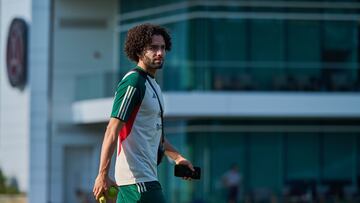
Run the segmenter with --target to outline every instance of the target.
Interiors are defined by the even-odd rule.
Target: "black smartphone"
[[[177,177],[191,177],[193,179],[200,179],[201,175],[201,168],[199,167],[194,167],[195,171],[193,171],[185,165],[175,165],[174,170],[174,175]]]

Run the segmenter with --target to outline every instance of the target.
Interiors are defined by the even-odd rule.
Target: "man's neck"
[[[137,66],[141,68],[152,76],[155,77],[156,71],[156,69],[149,68],[141,61],[139,61],[137,65]]]

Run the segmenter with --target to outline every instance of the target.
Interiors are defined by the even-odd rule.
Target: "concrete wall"
[[[76,125],[73,120],[72,103],[76,100],[91,95],[95,88],[101,91],[108,91],[106,84],[106,74],[117,69],[115,59],[115,51],[117,48],[115,30],[117,4],[116,0],[105,1],[97,0],[56,0],[54,7],[54,37],[53,46],[54,56],[53,61],[52,88],[51,92],[52,102],[51,147],[51,176],[50,189],[51,202],[55,203],[66,202],[76,202],[75,190],[79,189],[91,195],[92,188],[98,169],[98,164],[102,139],[106,125],[94,126]]]
[[[11,86],[7,77],[6,60],[6,49],[8,30],[11,22],[14,17],[19,17],[25,19],[30,26],[31,22],[31,0],[0,0],[0,167],[6,176],[14,178],[17,180],[20,190],[26,192],[28,189],[28,178],[29,174],[28,170],[29,138],[29,84],[22,90],[11,87]]]
[[[51,26],[51,0],[32,0],[32,19],[30,41],[30,72],[30,135],[30,177],[29,202],[36,202],[43,203],[48,202],[49,194],[49,155],[49,125],[51,121],[49,119],[51,113],[50,108],[49,86],[51,61],[50,59],[51,53],[51,34],[50,30]]]
[[[106,87],[106,74],[117,69],[116,59],[117,41],[117,35],[115,29],[117,6],[117,1],[83,0],[72,1],[68,0],[16,0],[0,0],[0,7],[0,138],[0,166],[6,176],[17,178],[21,191],[30,192],[29,202],[45,202],[50,199],[54,202],[66,202],[66,188],[73,187],[81,187],[85,190],[90,191],[97,171],[101,139],[105,128],[82,126],[75,126],[70,105],[83,93],[91,93],[93,88],[109,91]],[[8,29],[11,19],[16,16],[25,18],[29,24],[29,70],[28,85],[23,91],[11,87],[8,81],[6,72],[5,49]],[[78,154],[85,151],[89,166],[88,177],[80,185],[72,186],[69,180],[64,180],[67,172],[77,171],[76,165],[67,162],[73,154]]]

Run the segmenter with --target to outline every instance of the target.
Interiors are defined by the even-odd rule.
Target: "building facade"
[[[28,155],[29,149],[29,142],[30,134],[29,129],[30,121],[29,116],[30,112],[29,103],[29,98],[30,92],[27,85],[23,88],[13,87],[11,84],[6,61],[8,34],[11,23],[14,18],[20,18],[24,20],[28,23],[31,23],[31,1],[25,0],[18,1],[0,1],[0,84],[0,168],[7,176],[10,179],[19,186],[20,190],[27,190],[29,185],[27,185],[29,178],[28,174],[29,168],[29,159]]]
[[[225,1],[179,1],[153,1],[47,0],[15,1],[1,0],[1,29],[0,150],[0,166],[7,175],[16,177],[22,190],[28,192],[29,202],[76,202],[80,191],[91,197],[92,184],[97,173],[102,138],[110,113],[111,104],[116,85],[125,73],[135,66],[123,53],[124,39],[129,28],[140,23],[149,22],[160,24],[168,28],[173,38],[173,50],[167,54],[166,62],[157,79],[163,88],[166,103],[165,116],[167,138],[197,166],[202,168],[202,181],[186,182],[173,176],[173,164],[166,161],[159,166],[160,181],[169,202],[190,202],[194,200],[202,200],[208,202],[223,202],[226,195],[221,180],[222,176],[232,163],[238,163],[242,177],[241,189],[241,200],[276,200],[280,202],[291,195],[309,198],[321,197],[328,198],[338,195],[354,199],[359,188],[360,166],[360,123],[359,14],[360,4],[355,1]],[[17,15],[8,13],[15,10],[27,20],[29,27],[29,73],[27,86],[22,90],[11,88],[6,78],[6,66],[4,57],[8,27],[12,18]],[[13,153],[21,160],[13,159]]]

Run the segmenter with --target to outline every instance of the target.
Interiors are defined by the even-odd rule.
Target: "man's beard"
[[[149,57],[145,56],[144,57],[144,64],[150,68],[155,69],[162,69],[164,61],[163,63],[163,59],[162,62],[160,64],[156,63],[155,64],[155,60],[152,61]]]

